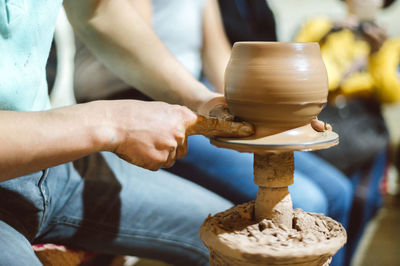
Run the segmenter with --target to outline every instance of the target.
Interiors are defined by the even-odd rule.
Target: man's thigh
[[[126,163],[113,154],[109,153],[102,153],[75,164],[75,169],[70,170],[80,180],[63,206],[57,206],[48,224],[47,228],[39,239],[40,242],[49,241],[66,244],[95,251],[119,254],[127,254],[161,259],[177,265],[203,265],[207,263],[208,253],[206,249],[199,239],[198,231],[202,223],[209,213],[213,213],[224,210],[230,207],[231,203],[195,184],[164,171],[153,172]]]

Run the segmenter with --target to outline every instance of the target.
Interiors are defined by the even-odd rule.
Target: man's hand
[[[204,129],[202,134],[208,136],[215,135],[213,136],[236,137],[247,137],[254,134],[254,126],[246,122],[233,122],[234,116],[230,112],[225,100],[224,96],[215,93],[215,97],[211,99],[199,107],[198,112],[202,117],[199,117],[197,125],[198,131],[201,131],[200,127],[208,128],[209,132],[208,134]]]
[[[234,117],[229,111],[229,109],[225,100],[225,98],[222,94],[214,93],[210,99],[199,107],[197,112],[202,115],[206,117],[213,117],[230,121],[234,121]]]
[[[107,150],[114,152],[123,159],[131,163],[150,170],[156,170],[162,167],[168,167],[172,166],[176,159],[184,157],[187,152],[187,136],[196,134],[224,136],[249,136],[252,132],[252,127],[246,124],[223,120],[224,119],[208,118],[196,114],[187,108],[179,105],[172,105],[161,102],[145,102],[128,100],[126,101],[119,101],[103,102],[106,106],[104,117],[108,117],[114,130],[110,131],[112,135],[106,138],[110,143]]]
[[[186,153],[186,133],[186,129],[191,125],[195,123],[197,116],[186,107],[159,102],[147,102],[128,100],[122,101],[98,102],[104,106],[104,115],[107,119],[105,129],[111,128],[105,135],[104,141],[109,142],[105,149],[115,153],[120,157],[128,162],[150,170],[156,170],[162,167],[171,167],[177,158],[182,158]]]
[[[322,132],[328,130],[332,131],[332,126],[329,124],[325,122],[318,120],[317,116],[316,118],[315,118],[311,121],[311,125],[313,129],[319,132]]]

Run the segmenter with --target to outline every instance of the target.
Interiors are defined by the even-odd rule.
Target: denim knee
[[[289,190],[291,194],[292,199],[294,208],[300,208],[308,212],[327,214],[328,210],[328,199],[320,188],[313,182],[302,175],[297,173],[295,173],[294,181],[293,185],[289,186]]]

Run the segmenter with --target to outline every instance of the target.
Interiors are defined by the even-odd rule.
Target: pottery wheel
[[[320,214],[307,213],[301,210],[293,210],[288,186],[293,184],[294,164],[294,151],[299,150],[305,151],[323,149],[336,145],[339,141],[338,135],[331,131],[317,132],[309,125],[300,127],[257,139],[257,135],[247,138],[234,139],[230,138],[212,138],[211,143],[219,147],[232,149],[242,152],[249,152],[254,153],[254,183],[259,186],[256,201],[236,206],[226,211],[207,218],[200,230],[200,238],[210,251],[210,266],[245,266],[268,265],[324,266],[329,265],[331,258],[346,242],[346,233],[344,228],[337,222]]]
[[[232,149],[242,152],[267,152],[304,151],[308,151],[328,148],[337,145],[339,142],[339,135],[332,131],[318,132],[313,129],[310,124],[304,126],[285,131],[280,133],[260,138],[253,139],[251,138],[210,138],[210,143],[218,147]]]

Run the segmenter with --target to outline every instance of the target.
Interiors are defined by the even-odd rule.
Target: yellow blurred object
[[[353,74],[342,82],[340,89],[341,87],[341,91],[345,96],[358,95],[365,95],[372,94],[373,92],[374,87],[373,80],[370,74],[366,72],[358,72]]]
[[[375,94],[379,101],[386,103],[392,103],[396,102],[400,100],[400,79],[399,75],[400,53],[400,38],[387,40],[377,53],[370,56],[369,61],[369,71],[371,75],[376,89]]]
[[[369,55],[369,46],[365,41],[356,40],[354,34],[348,29],[332,33],[327,36],[326,40],[321,46],[321,53],[328,71],[329,83],[329,88],[331,91],[336,90],[339,88],[346,74],[352,67],[354,62],[361,60]],[[363,88],[359,89],[363,91]]]
[[[339,91],[344,95],[348,96],[359,95],[366,95],[375,96],[379,101],[387,103],[395,102],[400,100],[400,82],[398,74],[398,67],[400,60],[400,39],[390,39],[385,42],[378,52],[370,56],[370,47],[368,42],[362,38],[358,38],[354,32],[349,29],[344,29],[332,30],[334,26],[332,22],[326,18],[319,18],[308,21],[300,31],[295,40],[299,42],[320,42],[322,56],[327,69],[329,81],[329,91]]]
[[[332,29],[333,25],[332,21],[329,18],[321,17],[312,20],[306,23],[301,29],[295,40],[297,42],[318,42]]]

